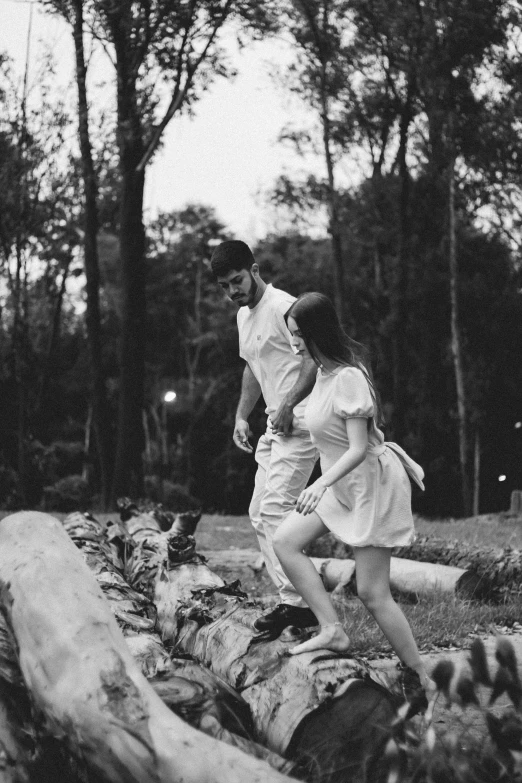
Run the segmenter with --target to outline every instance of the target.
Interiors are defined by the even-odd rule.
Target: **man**
[[[316,459],[316,452],[304,423],[304,402],[314,385],[317,368],[311,359],[302,359],[294,352],[284,316],[296,298],[263,281],[259,274],[259,268],[248,245],[238,239],[221,243],[213,252],[211,262],[213,275],[227,296],[240,307],[237,315],[240,356],[246,361],[233,436],[234,443],[244,452],[251,453],[248,418],[262,393],[268,416],[267,429],[259,441],[255,456],[258,466],[249,513],[269,575],[278,589],[281,601],[274,611],[256,620],[256,630],[278,633],[290,625],[302,628],[318,624],[316,617],[299,596],[286,576],[274,552],[272,541],[278,526],[293,508],[299,495],[306,485]]]

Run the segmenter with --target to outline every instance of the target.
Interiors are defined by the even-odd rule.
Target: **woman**
[[[317,571],[303,550],[312,541],[330,531],[354,548],[358,596],[375,619],[404,666],[416,672],[425,691],[433,686],[422,662],[408,622],[391,595],[389,582],[391,547],[412,543],[415,537],[411,507],[411,487],[408,474],[423,488],[423,470],[395,444],[385,442],[380,428],[381,412],[365,349],[345,334],[329,299],[320,293],[306,293],[298,298],[287,313],[287,323],[293,339],[293,345],[299,354],[312,357],[318,366],[317,379],[305,412],[306,424],[320,453],[322,476],[302,492],[297,501],[296,508],[279,527],[274,540],[274,548],[284,570],[295,587],[316,615],[320,625],[320,633],[289,651],[295,654],[321,649],[343,652],[349,649],[350,643]]]

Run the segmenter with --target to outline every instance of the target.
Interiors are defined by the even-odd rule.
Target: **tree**
[[[116,79],[117,139],[120,180],[119,245],[122,273],[122,323],[117,441],[112,491],[112,497],[141,490],[143,438],[142,423],[145,359],[144,325],[146,316],[143,207],[143,197],[146,166],[159,145],[166,126],[177,113],[190,108],[215,76],[231,73],[219,43],[219,36],[225,24],[236,20],[250,29],[265,30],[270,26],[268,5],[261,7],[252,0],[200,0],[175,4],[167,0],[133,3],[128,0],[116,4],[93,0],[84,4],[85,18],[95,37],[103,42],[112,55]]]
[[[348,32],[346,18],[350,8],[349,0],[293,0],[284,6],[284,26],[290,34],[295,48],[295,59],[284,75],[285,86],[294,92],[312,108],[318,120],[320,141],[326,172],[325,183],[318,183],[311,177],[307,185],[308,197],[324,199],[328,213],[328,231],[331,237],[334,278],[334,303],[340,318],[344,320],[346,305],[341,201],[336,172],[337,163],[344,149],[339,136],[339,98],[344,82],[351,77],[351,49],[346,40]],[[300,151],[313,142],[314,133],[307,130],[286,129],[281,138],[293,141]],[[283,177],[279,187],[287,185]]]
[[[93,158],[89,124],[89,113],[86,82],[87,72],[84,50],[84,29],[83,0],[71,0],[73,35],[75,48],[76,78],[78,93],[78,126],[84,188],[84,264],[86,279],[86,317],[87,333],[90,351],[93,424],[96,437],[96,451],[98,459],[101,489],[100,496],[101,508],[106,509],[109,503],[111,472],[110,467],[111,448],[110,437],[110,416],[103,369],[101,320],[99,290],[100,286],[100,275],[98,255],[98,183]]]
[[[517,156],[516,106],[520,103],[519,60],[514,54],[519,21],[506,0],[454,2],[449,0],[436,6],[402,0],[392,3],[352,0],[345,8],[335,33],[340,41],[351,41],[344,52],[342,85],[335,91],[335,139],[338,151],[355,153],[354,144],[363,145],[369,166],[373,206],[375,277],[390,303],[385,323],[392,355],[391,380],[393,391],[391,418],[393,436],[403,440],[409,433],[409,411],[413,403],[411,349],[408,343],[408,300],[414,268],[411,195],[414,179],[429,171],[432,187],[432,214],[439,216],[445,227],[444,243],[449,273],[446,297],[450,301],[451,349],[453,359],[462,483],[463,509],[471,510],[471,420],[476,418],[470,407],[466,378],[469,374],[459,311],[459,224],[463,212],[473,208],[467,199],[473,192],[473,203],[484,204],[494,192],[498,201],[508,193],[512,205],[519,191],[520,169]],[[339,194],[343,218],[341,237],[350,248],[351,267],[357,257],[357,228],[349,220],[354,208],[348,204],[356,192]],[[294,188],[287,182],[281,182],[278,197],[308,206],[321,190],[309,180],[315,189]],[[387,222],[380,205],[391,208],[396,220],[390,234],[380,235],[378,226]],[[390,204],[384,194],[391,182],[383,183],[383,176],[397,176],[396,201]],[[350,270],[351,290],[354,294],[353,282],[365,274]],[[339,10],[340,4],[325,4],[322,12]],[[509,171],[508,186],[504,191],[501,170]],[[303,95],[309,86],[305,77],[299,89]],[[495,82],[488,90],[485,73]],[[313,88],[321,84],[317,69]],[[350,297],[351,312],[356,308],[354,295]],[[318,19],[320,3],[312,4]],[[446,206],[442,214],[438,207],[441,199]],[[303,135],[295,134],[295,141],[302,141]]]
[[[225,240],[225,228],[216,217],[213,210],[204,206],[191,204],[179,211],[161,214],[149,227],[148,275],[149,327],[147,333],[147,357],[153,380],[150,385],[151,413],[155,408],[156,401],[166,388],[167,379],[172,382],[178,395],[172,416],[177,422],[178,459],[177,473],[190,491],[199,494],[199,478],[208,471],[201,464],[201,455],[206,448],[193,437],[199,425],[205,421],[204,428],[216,432],[216,425],[211,426],[208,415],[215,398],[230,382],[230,375],[239,372],[239,360],[232,364],[220,362],[228,346],[228,337],[234,340],[231,308],[224,306],[223,297],[208,273],[208,263],[213,244]],[[179,417],[174,414],[179,407],[183,412]]]
[[[54,76],[52,60],[44,61],[34,92],[37,96],[31,106],[27,105],[25,92],[20,106],[17,89],[6,64],[1,75],[5,98],[0,130],[0,142],[3,154],[0,159],[0,238],[0,259],[5,284],[2,318],[10,343],[5,347],[6,374],[11,385],[11,413],[6,422],[16,418],[16,463],[21,501],[33,502],[39,491],[30,480],[29,447],[33,435],[47,415],[49,385],[58,343],[67,278],[75,271],[78,240],[76,228],[77,207],[74,176],[63,179],[62,169],[68,162],[67,134],[70,120],[61,100],[53,103],[48,98],[48,83]]]

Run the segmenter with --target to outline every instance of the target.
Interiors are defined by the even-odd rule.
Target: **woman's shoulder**
[[[363,369],[355,366],[351,366],[345,365],[336,374],[335,387],[333,397],[334,407],[334,411],[344,418],[361,416],[370,417],[373,415],[373,401],[368,381]]]
[[[336,376],[341,379],[341,383],[346,381],[358,383],[362,382],[367,383],[367,377],[364,371],[361,367],[350,365],[341,365],[336,373]]]

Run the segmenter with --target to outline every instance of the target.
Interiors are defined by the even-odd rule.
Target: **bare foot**
[[[296,646],[289,650],[289,654],[294,655],[321,649],[324,649],[336,652],[346,652],[350,646],[350,641],[348,636],[340,625],[340,624],[322,626],[320,632],[308,640]]]

